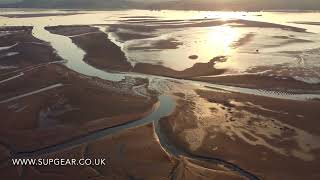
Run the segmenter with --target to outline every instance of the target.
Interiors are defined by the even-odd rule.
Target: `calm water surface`
[[[199,62],[205,63],[217,56],[228,56],[228,61],[216,65],[217,68],[229,69],[226,74],[260,73],[272,76],[286,76],[295,78],[310,83],[320,83],[320,26],[313,25],[299,24],[294,22],[312,22],[320,18],[320,13],[316,12],[214,12],[188,11],[157,11],[135,10],[127,10],[123,11],[80,11],[85,14],[62,16],[24,18],[12,18],[0,17],[0,25],[5,26],[12,26],[16,25],[35,26],[34,35],[43,34],[38,38],[54,42],[53,45],[59,51],[64,51],[68,50],[63,58],[71,60],[67,64],[74,69],[88,68],[88,66],[83,66],[82,61],[78,61],[85,55],[83,51],[75,46],[65,42],[71,40],[68,38],[48,33],[42,28],[46,26],[90,24],[110,24],[117,23],[129,16],[150,16],[157,20],[181,20],[204,19],[217,19],[222,22],[232,19],[241,19],[274,23],[279,24],[307,29],[308,33],[302,32],[295,32],[278,28],[244,27],[238,27],[227,24],[216,26],[169,29],[163,29],[152,32],[155,37],[143,39],[120,42],[116,35],[108,32],[110,38],[121,47],[129,59],[132,63],[143,62],[162,65],[177,70],[183,70],[190,67]],[[173,39],[180,44],[176,47],[178,48],[150,50],[153,45],[159,41]],[[60,13],[64,11],[52,10],[36,10],[22,11],[18,9],[17,10],[1,11],[0,14],[41,13]],[[93,75],[100,72],[91,70],[89,66],[89,69],[81,70]],[[198,59],[192,60],[188,58],[191,55],[197,55]],[[123,76],[113,76],[112,79],[117,80],[121,80]],[[140,50],[129,50],[136,46]],[[243,38],[252,36],[244,42]],[[147,26],[153,24],[147,23],[141,23]],[[67,49],[73,49],[71,52]]]

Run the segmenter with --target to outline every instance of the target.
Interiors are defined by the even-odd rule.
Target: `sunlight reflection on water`
[[[202,20],[214,19],[224,22],[231,19],[241,19],[275,23],[303,28],[313,33],[302,33],[273,28],[247,27],[238,27],[228,24],[205,27],[197,27],[166,29],[159,29],[154,32],[155,37],[144,39],[128,41],[124,43],[116,43],[122,46],[130,61],[134,63],[139,62],[143,62],[155,64],[161,64],[176,70],[182,70],[191,67],[196,63],[205,63],[209,61],[214,57],[223,55],[229,57],[228,61],[217,64],[216,68],[224,68],[228,69],[228,73],[243,73],[254,67],[261,66],[267,66],[271,69],[280,64],[289,64],[291,67],[300,68],[299,72],[305,72],[304,74],[298,73],[286,73],[290,76],[302,80],[312,74],[312,79],[316,82],[320,81],[320,76],[313,72],[317,71],[320,67],[317,61],[320,55],[314,54],[310,55],[309,52],[316,52],[316,49],[320,48],[320,35],[315,33],[320,33],[320,26],[293,23],[300,21],[313,21],[320,18],[320,12],[220,12],[198,11],[157,11],[135,10],[124,10],[122,11],[75,11],[81,14],[66,16],[58,16],[26,18],[10,18],[0,17],[0,25],[5,26],[34,26],[38,27],[62,25],[97,24],[109,24],[120,23],[119,20],[127,19],[132,17],[139,16],[151,17],[155,20],[183,20],[183,24],[187,20]],[[132,47],[138,47],[142,45],[146,47],[150,46],[160,40],[167,40],[172,39],[178,42],[177,48],[163,49],[150,49],[128,50]],[[17,9],[9,11],[1,11],[0,14],[33,13],[58,13],[67,11],[49,10],[38,10],[22,11]],[[239,41],[250,33],[254,35],[244,43]],[[190,54],[199,56],[196,60],[189,59]],[[269,75],[281,75],[278,71]],[[71,10],[67,13],[73,13]]]

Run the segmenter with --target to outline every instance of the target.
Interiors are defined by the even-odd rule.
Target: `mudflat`
[[[117,46],[109,40],[107,34],[106,34],[95,27],[87,26],[59,26],[57,27],[46,27],[47,30],[53,33],[70,37],[74,43],[82,49],[86,51],[86,56],[85,54],[84,60],[88,63],[101,69],[112,71],[130,71],[132,68],[131,64],[126,60],[125,54],[121,51],[120,47]]]
[[[10,60],[16,67],[9,71],[7,69],[1,77],[0,92],[1,92],[0,107],[1,114],[3,118],[1,129],[1,142],[9,147],[11,151],[16,152],[30,150],[43,147],[93,131],[125,122],[142,118],[151,112],[156,101],[157,101],[150,90],[145,92],[151,96],[147,99],[131,91],[134,86],[146,87],[148,82],[142,79],[125,79],[117,84],[96,78],[86,77],[70,70],[60,64],[59,58],[52,58],[46,63],[38,62],[39,57],[37,53],[31,52],[29,50],[39,50],[35,48],[27,49],[22,47],[23,51],[18,51],[22,55]],[[43,54],[52,57],[57,57],[50,46],[45,45]],[[25,54],[30,56],[34,61],[28,61],[27,66],[23,63],[17,63],[25,61]],[[25,39],[18,39],[20,43]],[[128,112],[123,112],[124,108]]]
[[[218,157],[234,163],[264,179],[302,179],[305,177],[312,179],[317,179],[319,175],[316,170],[319,165],[319,131],[317,127],[319,114],[317,110],[320,105],[318,100],[302,101],[284,100],[237,93],[219,91],[197,90],[197,93],[201,99],[197,102],[193,102],[182,96],[178,102],[179,110],[172,115],[161,122],[161,127],[170,138],[171,142],[193,154],[205,157]],[[206,108],[198,113],[197,109],[200,105]],[[280,167],[281,171],[277,171]]]
[[[96,179],[207,180],[215,179],[228,180],[248,179],[253,180],[266,179],[275,180],[290,179],[294,180],[307,179],[316,180],[320,178],[318,170],[320,149],[319,112],[320,102],[317,59],[319,50],[316,46],[318,39],[308,26],[295,27],[276,20],[265,22],[262,15],[252,18],[257,20],[225,18],[215,18],[194,12],[183,13],[175,12],[177,16],[169,18],[165,13],[144,11],[131,16],[125,12],[91,12],[87,14],[81,11],[81,15],[56,13],[56,17],[49,18],[50,14],[13,15],[0,30],[0,112],[1,116],[0,139],[0,176],[9,179]],[[106,166],[35,166],[29,165],[16,167],[12,165],[11,158],[75,158],[106,159]],[[21,23],[21,19],[31,26],[7,26]],[[81,25],[72,18],[82,18]],[[74,52],[60,50],[71,47]],[[91,19],[95,13],[100,20]],[[199,17],[189,16],[193,13]]]

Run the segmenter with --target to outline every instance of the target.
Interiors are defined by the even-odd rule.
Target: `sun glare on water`
[[[220,26],[212,28],[212,30],[207,32],[207,44],[205,49],[206,53],[207,53],[211,54],[214,50],[215,53],[219,55],[228,56],[232,54],[235,50],[235,44],[237,40],[238,40],[240,36],[240,32],[236,29],[226,25],[224,26]]]

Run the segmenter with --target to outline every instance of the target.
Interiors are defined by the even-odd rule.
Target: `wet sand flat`
[[[285,179],[299,180],[304,179],[316,180],[320,178],[318,170],[320,160],[319,99],[307,99],[319,95],[319,84],[316,80],[317,76],[317,48],[313,47],[309,50],[295,48],[302,46],[310,47],[317,43],[317,39],[306,27],[254,20],[208,17],[189,19],[172,19],[145,15],[126,16],[124,12],[110,16],[103,16],[97,12],[91,12],[101,15],[99,21],[83,19],[82,23],[70,21],[69,15],[56,14],[51,20],[44,19],[47,14],[31,15],[26,20],[38,17],[40,22],[32,22],[30,26],[13,26],[0,28],[0,111],[2,122],[0,129],[0,176],[10,179],[91,179],[204,180],[219,179],[223,180],[260,179],[280,180]],[[168,52],[191,45],[180,36],[195,32],[197,28],[208,28],[204,31],[196,31],[212,41],[218,41],[220,37],[230,37],[220,39],[222,51],[227,51],[226,55],[216,55],[204,60],[201,53],[195,53],[186,49],[178,56],[162,56],[161,52]],[[30,157],[37,158],[107,158],[107,166],[75,166],[71,167],[41,166],[25,166],[16,168],[11,165],[10,157]],[[256,63],[245,71],[232,74],[235,69],[220,64],[227,63],[236,63],[240,66],[245,59],[241,56],[234,60],[231,53],[246,53],[255,57],[274,58],[269,61],[272,65]],[[68,56],[57,50],[57,44],[63,47],[77,46],[73,52],[78,59]],[[187,59],[191,65],[179,70],[172,64],[166,64],[160,59],[167,57],[172,62],[184,63]],[[144,62],[137,56],[130,56],[129,52],[134,53],[156,52]],[[297,76],[301,74],[315,79],[312,84]],[[278,64],[270,61],[281,61],[284,56],[293,62]],[[210,52],[219,46],[209,45],[203,49]],[[52,44],[34,37],[45,37],[49,34],[48,39]],[[194,39],[192,44],[202,44],[203,40]],[[124,77],[118,81],[109,76],[114,75]],[[20,18],[13,15],[12,20],[19,22]],[[78,17],[93,17],[84,13]],[[293,98],[301,94],[307,98]],[[173,113],[161,116],[172,109]],[[87,68],[92,71],[85,76]],[[240,91],[238,87],[249,88]],[[67,44],[55,43],[60,40]],[[145,123],[135,123],[145,119]],[[267,35],[273,31],[276,35]],[[221,89],[219,85],[228,86]],[[51,41],[56,37],[58,41]]]
[[[34,65],[53,62],[54,61],[58,61],[62,60],[53,52],[53,49],[48,43],[40,41],[32,36],[32,31],[33,27],[28,26],[20,27],[9,27],[4,27],[0,28],[0,32],[5,32],[5,35],[0,37],[0,47],[10,47],[5,49],[1,50],[1,66],[8,67],[13,67],[11,68],[1,70],[1,74],[4,75],[6,71],[13,71],[20,68],[26,68]],[[12,56],[9,55],[12,54]]]
[[[318,84],[311,84],[296,80],[292,78],[284,76],[282,77],[275,77],[263,75],[256,75],[252,74],[254,75],[233,75],[205,77],[206,76],[200,77],[196,77],[190,78],[193,80],[202,81],[211,83],[216,84],[220,84],[233,86],[250,88],[257,89],[273,90],[291,93],[295,92],[296,93],[307,92],[311,92],[315,91],[320,90],[320,85]]]
[[[186,69],[182,71],[178,71],[159,65],[155,65],[143,63],[139,63],[134,67],[133,71],[136,72],[155,75],[162,76],[177,78],[184,78],[186,79],[191,78],[195,76],[199,76],[214,75],[222,74],[224,72],[223,68],[222,70],[215,69],[214,66],[217,62],[226,60],[225,59],[225,57],[215,57],[217,58],[213,58],[210,62],[206,63],[198,63],[193,66],[193,67]]]
[[[37,71],[26,74],[23,78],[12,81],[1,88],[2,99],[6,99],[26,92],[30,92],[52,84],[54,82],[63,84],[63,86],[49,91],[10,102],[1,104],[1,113],[5,118],[1,132],[4,142],[13,146],[15,150],[22,151],[55,143],[95,130],[133,120],[143,117],[151,111],[155,100],[147,100],[143,97],[141,97],[130,92],[130,85],[126,85],[128,89],[126,93],[124,86],[121,91],[108,82],[104,82],[98,79],[92,79],[84,77],[78,77],[75,73],[66,71],[64,67],[53,65]],[[21,86],[25,80],[26,78],[29,83],[27,87]],[[138,85],[144,81],[138,81],[131,86]],[[46,80],[41,82],[38,77],[44,78]],[[123,108],[128,111],[124,112]]]
[[[283,25],[272,23],[265,22],[251,21],[239,19],[233,20],[234,19],[222,21],[218,19],[211,20],[209,19],[202,19],[200,20],[192,20],[185,24],[160,25],[154,26],[150,26],[135,24],[111,24],[111,27],[127,29],[132,29],[130,30],[149,32],[153,31],[157,29],[181,28],[197,27],[201,27],[218,26],[226,24],[231,24],[231,26],[240,27],[250,27],[271,28],[276,28],[288,30],[298,32],[306,32],[306,29]],[[138,22],[144,22],[142,21],[144,20],[140,21]]]
[[[146,74],[176,78],[181,78],[220,84],[262,89],[281,89],[284,91],[288,91],[289,89],[306,90],[319,90],[318,84],[308,84],[286,76],[263,76],[262,74],[250,75],[207,77],[205,76],[211,76],[224,74],[228,69],[219,69],[215,68],[216,63],[227,61],[229,57],[225,57],[224,61],[218,60],[221,57],[216,57],[207,63],[195,63],[192,67],[179,71],[165,66],[161,64],[153,64],[151,58],[149,63],[141,63],[139,62],[133,65],[128,62],[129,60],[123,52],[114,44],[110,40],[107,36],[94,27],[86,26],[58,26],[56,27],[47,27],[48,30],[54,33],[70,37],[79,47],[86,51],[85,61],[94,66],[108,71],[131,71]],[[176,49],[181,42],[177,42],[169,39],[160,41],[152,47],[149,47],[153,50],[158,49],[164,51],[171,48]],[[248,21],[239,21],[246,26],[264,27],[283,28],[278,25],[271,25],[267,23],[254,22]],[[236,48],[242,46],[251,41],[254,35],[249,33],[232,45]],[[116,24],[110,25],[109,30],[114,31],[118,28],[127,28],[123,26],[137,26],[133,23],[126,24]],[[135,39],[136,34],[132,33],[127,33],[125,39]],[[133,52],[140,49],[135,49],[135,47],[129,47],[128,50]],[[161,26],[153,26],[151,27],[157,29],[162,28],[168,28]],[[142,28],[149,28],[152,26],[138,25]],[[141,50],[148,51],[148,47],[143,49],[141,46]],[[111,58],[105,59],[105,53]],[[196,25],[199,20],[195,21],[191,21]],[[290,31],[289,26],[283,29]],[[229,20],[223,23],[230,23]],[[213,20],[204,20],[208,22]],[[283,39],[283,36],[277,38]],[[119,33],[121,37],[121,32],[114,32]],[[144,38],[139,36],[136,38]],[[144,31],[140,29],[138,31]]]
[[[82,167],[78,166],[72,167],[34,167],[28,166],[23,168],[26,178],[43,178],[52,179],[56,178],[63,179],[68,179],[73,178],[82,179],[85,177],[99,179],[123,179],[123,180],[132,178],[153,179],[182,179],[182,178],[190,180],[199,178],[203,180],[208,180],[213,178],[217,178],[223,180],[240,180],[245,179],[238,175],[218,168],[215,170],[204,168],[187,159],[173,157],[164,152],[160,146],[154,134],[153,124],[132,129],[122,133],[116,134],[94,142],[78,147],[48,155],[41,156],[41,158],[69,158],[71,157],[76,159],[85,158],[106,158],[107,162],[106,166],[86,166]],[[17,172],[14,168],[9,171],[7,169],[7,174],[15,174],[11,172]],[[7,167],[2,167],[2,170],[10,168]],[[14,179],[18,177],[10,176]]]
[[[83,14],[81,13],[47,13],[35,14],[27,13],[25,14],[1,14],[0,16],[11,18],[32,18],[37,17],[58,16],[63,16],[74,15]]]
[[[316,169],[319,165],[319,131],[317,127],[319,114],[317,110],[320,105],[318,101],[290,101],[229,92],[217,91],[197,90],[199,98],[205,98],[196,103],[182,97],[178,102],[179,110],[165,120],[161,121],[161,126],[170,138],[171,142],[180,148],[184,149],[193,154],[208,157],[219,157],[234,163],[264,179],[302,179],[307,176],[310,179],[318,179],[319,175]],[[202,107],[199,112],[199,107]]]
[[[227,85],[260,89],[278,90],[287,91],[290,89],[294,89],[297,91],[302,90],[306,90],[310,91],[315,90],[319,90],[319,84],[310,84],[299,81],[289,77],[275,77],[259,75],[219,76],[215,77],[207,77],[205,76],[222,75],[227,69],[218,69],[214,68],[216,63],[227,61],[227,57],[216,57],[207,63],[197,63],[192,67],[182,71],[178,71],[162,65],[157,65],[145,63],[136,63],[133,68],[127,61],[127,59],[121,50],[118,48],[113,49],[116,45],[111,42],[105,34],[101,32],[96,28],[88,26],[69,26],[65,27],[46,27],[52,32],[70,37],[74,42],[76,44],[86,51],[85,61],[100,69],[115,71],[131,71],[146,74],[175,78],[179,78],[194,80]],[[159,48],[164,50],[168,49],[167,43],[162,43],[153,48]],[[245,43],[251,35],[250,35],[244,39],[239,41],[237,46]],[[106,60],[106,53],[108,57]]]
[[[39,66],[35,63],[33,68],[25,68],[18,63],[19,68],[9,71],[2,77],[13,76],[23,74],[0,84],[1,100],[1,114],[3,118],[1,129],[1,142],[11,147],[15,151],[20,151],[42,147],[102,128],[141,118],[150,113],[156,100],[147,89],[145,93],[149,93],[151,98],[147,99],[139,94],[135,94],[132,89],[135,86],[146,86],[147,82],[142,79],[126,79],[116,84],[96,78],[92,78],[80,75],[59,64],[52,64],[48,63],[43,66]],[[61,86],[34,94],[32,93],[42,89],[56,84],[60,84]],[[51,59],[51,61],[59,60],[50,47],[46,46],[48,49],[46,55],[54,54],[57,59]],[[32,52],[28,49],[27,53],[36,55],[31,57],[36,62],[37,58],[37,54]],[[13,97],[18,97],[24,94],[27,96],[15,100]],[[35,62],[28,62],[28,66]]]

